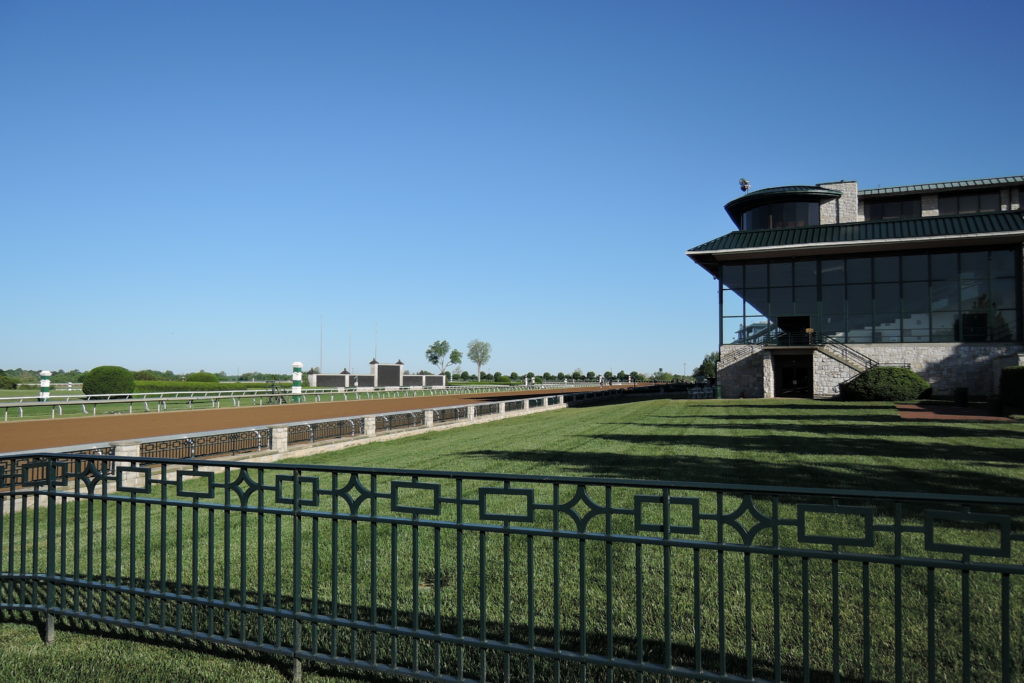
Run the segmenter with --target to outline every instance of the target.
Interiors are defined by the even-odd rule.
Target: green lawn
[[[379,604],[382,619],[450,626],[460,575],[465,588],[467,632],[502,638],[500,615],[513,604],[513,631],[524,630],[524,600],[533,606],[539,644],[550,645],[556,621],[565,647],[579,647],[580,606],[588,607],[589,652],[605,654],[607,623],[614,638],[606,644],[617,656],[634,657],[634,640],[642,629],[649,659],[663,656],[656,641],[667,627],[673,636],[673,661],[692,666],[695,637],[703,641],[702,664],[714,671],[720,665],[719,634],[724,634],[728,671],[743,674],[747,653],[757,675],[771,676],[772,630],[779,624],[784,678],[798,675],[804,653],[801,619],[810,623],[806,656],[814,676],[826,676],[833,660],[832,625],[839,625],[842,675],[860,678],[864,619],[870,620],[874,678],[891,678],[897,623],[892,614],[901,599],[905,675],[919,679],[927,642],[925,591],[932,585],[938,677],[961,677],[960,608],[971,603],[972,669],[978,680],[999,675],[1000,621],[998,580],[979,575],[966,598],[959,571],[905,567],[897,571],[902,590],[895,590],[893,567],[740,553],[640,545],[613,548],[596,539],[564,539],[556,572],[551,538],[479,537],[423,525],[380,524],[375,532],[331,519],[338,496],[323,496],[316,509],[326,516],[305,518],[298,527],[284,512],[265,517],[181,508],[163,521],[151,506],[82,503],[77,518],[71,505],[62,506],[64,542],[81,544],[82,573],[127,576],[131,562],[135,578],[159,574],[159,557],[167,557],[166,575],[180,581],[245,590],[260,600],[274,600],[298,581],[303,599],[321,612],[336,604],[366,620],[365,605]],[[800,401],[681,401],[659,400],[558,411],[364,446],[297,460],[296,464],[617,478],[1019,496],[1023,474],[1020,423],[902,422],[890,405]],[[201,645],[179,651],[158,645],[159,636],[104,638],[61,630],[55,647],[42,649],[33,627],[13,621],[0,622],[0,679],[73,680],[98,666],[118,680],[146,677],[138,672],[167,671],[167,678],[262,680],[280,675],[280,663],[249,654],[218,658]],[[102,526],[109,538],[143,526],[155,537],[165,528],[168,546],[99,547],[95,531]],[[393,644],[407,662],[417,644],[390,636],[349,638],[341,631],[342,646],[364,655],[376,643],[383,651]],[[814,534],[857,538],[859,516],[824,515],[807,523]],[[690,488],[685,493],[704,511],[739,509],[743,498]],[[596,503],[629,509],[640,489],[585,487]],[[945,543],[991,543],[984,535],[951,525],[936,532]],[[1016,582],[1009,628],[1018,644],[1024,634],[1024,599]],[[535,484],[538,500],[565,504],[578,489]],[[756,498],[748,515],[791,510],[794,501]],[[177,605],[168,613],[206,628],[215,617]],[[239,633],[277,638],[276,625],[234,624]],[[401,505],[430,507],[429,492],[405,489]],[[340,631],[326,628],[302,636],[330,648]],[[606,520],[615,533],[633,534],[632,518],[624,514]],[[951,553],[930,553],[909,539],[903,551],[914,556],[956,559]],[[317,474],[322,488],[342,490],[346,475]],[[686,505],[670,512],[670,524],[685,527],[690,521]],[[94,609],[96,596],[68,591],[67,600]],[[704,524],[693,540],[714,543],[715,524]],[[892,534],[881,535],[871,553],[891,552]],[[221,552],[231,538],[236,545],[244,532],[248,541],[243,552]],[[316,573],[307,562],[293,572],[292,558],[322,558]],[[510,496],[497,510],[516,515],[522,504]],[[127,596],[117,609],[145,610],[145,603]],[[551,529],[552,513],[544,510],[530,524]],[[511,658],[513,678],[524,676],[527,660]],[[475,499],[480,483],[466,482],[462,498]],[[795,544],[795,531],[781,527],[781,545]],[[882,504],[876,513],[880,522],[891,521],[892,509]],[[568,667],[563,680],[578,680],[586,674]],[[799,583],[802,568],[809,586],[806,604]],[[386,491],[392,477],[380,476],[375,490]],[[447,496],[454,495],[451,482],[435,479]],[[447,661],[456,651],[446,646],[436,652]],[[674,608],[669,620],[661,607],[666,597]],[[366,580],[370,566],[378,573],[377,586]],[[340,571],[327,570],[332,557],[339,557]],[[1024,563],[1018,542],[1011,562]],[[499,657],[487,660],[498,672],[504,663]],[[418,656],[429,661],[431,649],[426,643]],[[87,506],[95,513],[92,526],[84,518]],[[602,515],[588,531],[605,529]],[[725,542],[739,542],[728,528]],[[446,504],[440,518],[453,518]]]

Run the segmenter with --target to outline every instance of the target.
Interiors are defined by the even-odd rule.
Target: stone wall
[[[841,181],[830,183],[819,183],[820,188],[839,190],[842,194],[838,199],[822,203],[820,210],[820,224],[825,225],[863,220],[859,215],[858,185],[856,181]]]
[[[857,370],[819,351],[815,351],[812,357],[813,379],[813,394],[815,398],[823,398],[832,397],[838,394],[840,385],[854,378],[859,374]]]
[[[882,364],[906,364],[932,385],[936,396],[952,396],[955,389],[965,387],[973,398],[998,395],[999,374],[1003,367],[1020,364],[1024,358],[1024,344],[924,343],[919,344],[852,344],[848,346]],[[742,359],[718,367],[718,381],[723,398],[769,398],[774,396],[774,376],[771,353],[752,346],[738,345],[723,345],[720,352],[723,357]],[[859,374],[857,370],[816,350],[812,358],[814,378],[813,396],[822,398],[838,395],[840,385]],[[747,355],[740,353],[743,348]]]
[[[1024,344],[923,343],[919,344],[848,344],[852,348],[882,364],[908,363],[911,369],[932,384],[936,396],[951,396],[956,388],[966,387],[970,395],[978,397],[992,396],[998,393],[998,369],[1007,364],[1015,364],[1015,357],[1024,351]],[[816,366],[815,394],[818,395],[817,364]]]
[[[759,346],[745,345],[723,345],[720,349],[720,357],[726,360],[717,367],[717,383],[721,390],[722,398],[764,398],[764,357],[769,357]]]

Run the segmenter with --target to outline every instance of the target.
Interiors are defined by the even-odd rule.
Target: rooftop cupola
[[[838,199],[842,194],[839,190],[816,186],[784,186],[757,190],[746,194],[727,203],[724,208],[740,230],[758,230],[817,226],[821,224],[821,205]]]

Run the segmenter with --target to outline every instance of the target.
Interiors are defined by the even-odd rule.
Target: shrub
[[[99,366],[85,373],[82,379],[83,393],[88,395],[101,394],[128,394],[133,392],[135,388],[135,380],[132,372],[120,366]]]
[[[843,386],[842,398],[846,400],[881,401],[899,401],[916,400],[930,390],[930,384],[909,369],[898,367],[877,366],[866,371]]]
[[[1000,394],[1000,402],[1003,409],[1010,412],[1024,411],[1024,366],[1004,367],[1001,372],[999,388]]]
[[[18,381],[10,377],[4,372],[0,370],[0,389],[16,389],[18,385]]]

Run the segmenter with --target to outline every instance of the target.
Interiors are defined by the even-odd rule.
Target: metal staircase
[[[879,362],[864,354],[831,337],[826,337],[822,344],[816,345],[819,351],[833,359],[860,373],[864,372],[879,365]]]

